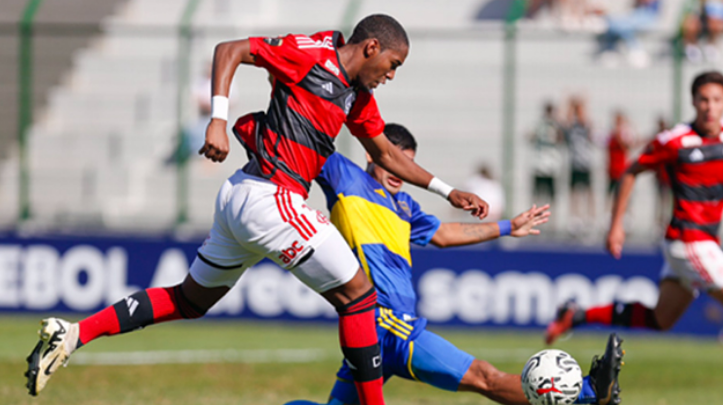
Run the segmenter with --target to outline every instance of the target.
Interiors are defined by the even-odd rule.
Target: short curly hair
[[[699,74],[694,80],[691,89],[692,96],[695,97],[702,86],[713,83],[718,85],[723,86],[723,75],[718,71],[709,71]]]
[[[392,17],[384,14],[375,14],[366,17],[359,22],[355,27],[351,36],[348,41],[349,44],[360,43],[367,39],[374,38],[378,40],[382,51],[386,49],[398,49],[409,46],[409,39],[404,29],[400,23]]]

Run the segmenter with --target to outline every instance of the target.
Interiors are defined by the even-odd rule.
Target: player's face
[[[365,89],[373,89],[377,87],[381,84],[385,84],[387,80],[394,80],[396,69],[401,66],[408,54],[408,46],[401,49],[386,49],[381,52],[377,41],[372,42],[365,49],[366,60],[359,72],[358,81]]]
[[[403,181],[384,169],[377,165],[372,165],[371,168],[370,173],[374,179],[378,181],[390,194],[395,195],[400,191],[403,185]],[[402,152],[408,157],[413,160],[415,156],[415,151],[410,149],[402,149]]]
[[[697,113],[696,124],[704,126],[715,126],[719,124],[723,115],[723,86],[715,83],[709,83],[700,87],[693,100],[693,105]]]

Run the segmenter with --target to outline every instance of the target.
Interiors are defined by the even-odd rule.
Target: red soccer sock
[[[102,310],[79,322],[79,347],[101,336],[108,336],[135,330],[151,324],[186,318],[198,318],[206,312],[197,308],[184,297],[180,286],[164,288],[152,288],[137,292],[113,305]]]
[[[610,305],[598,307],[594,307],[589,309],[585,312],[585,319],[586,323],[596,323],[606,325],[612,325],[612,317],[614,306],[614,304],[610,304]]]
[[[587,323],[594,323],[627,327],[640,328],[645,328],[659,330],[660,328],[654,314],[653,309],[647,307],[640,303],[616,303],[605,306],[592,308],[587,310],[585,318]]]
[[[381,360],[381,353],[377,335],[374,309],[376,304],[376,291],[372,288],[370,291],[339,310],[339,331],[341,347],[348,364],[352,365],[351,369],[361,405],[384,405],[383,392],[382,393],[383,383]]]

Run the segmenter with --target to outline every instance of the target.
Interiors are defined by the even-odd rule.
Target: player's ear
[[[365,43],[364,50],[364,54],[365,58],[369,59],[374,57],[378,55],[381,51],[381,47],[379,41],[375,38],[369,38]]]
[[[366,159],[368,164],[374,163],[373,162],[372,158],[368,152],[366,154],[365,152]]]

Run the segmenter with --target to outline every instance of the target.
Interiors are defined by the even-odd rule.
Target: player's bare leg
[[[459,391],[476,392],[496,402],[507,405],[527,405],[529,402],[523,393],[520,375],[509,374],[498,370],[488,362],[475,359],[463,377],[458,389]]]
[[[361,405],[377,405],[384,404],[382,393],[383,383],[381,361],[381,351],[376,330],[375,312],[376,300],[376,291],[360,267],[352,279],[344,285],[322,293],[322,296],[334,306],[339,314],[339,331],[341,347],[347,362],[352,370]]]
[[[720,303],[723,304],[723,290],[709,290],[711,291],[707,291],[708,295],[715,299]]]
[[[25,374],[27,378],[27,387],[31,395],[37,395],[45,386],[50,378],[61,365],[67,364],[71,354],[80,347],[101,336],[108,336],[133,331],[152,324],[186,318],[197,318],[204,315],[210,308],[228,292],[228,287],[207,288],[200,285],[190,275],[180,284],[167,288],[153,288],[137,292],[113,305],[77,323],[71,323],[59,318],[48,318],[41,321],[40,339],[27,359],[28,368]]]
[[[653,311],[656,320],[660,330],[668,330],[673,327],[684,313],[695,298],[692,292],[687,289],[676,280],[670,279],[666,279],[660,282],[659,291],[659,296],[658,301]]]
[[[693,293],[682,285],[679,281],[672,279],[665,279],[660,284],[658,302],[654,308],[649,308],[640,303],[620,303],[591,308],[587,310],[580,309],[574,302],[567,302],[559,308],[555,319],[548,326],[545,336],[546,343],[551,344],[557,339],[579,325],[590,324],[597,324],[627,327],[639,327],[656,330],[666,331],[673,327],[684,313],[694,298]]]

